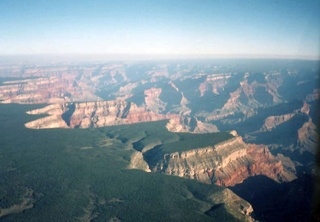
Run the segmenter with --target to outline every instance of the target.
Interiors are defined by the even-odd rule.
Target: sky
[[[123,0],[119,1],[95,0],[88,1],[70,0],[0,0],[0,55],[59,54],[101,54],[160,55],[219,56],[234,57],[238,56],[251,57],[272,57],[305,58],[320,59],[320,6],[320,1],[270,0],[235,1],[223,0],[186,0],[182,1],[170,0]]]

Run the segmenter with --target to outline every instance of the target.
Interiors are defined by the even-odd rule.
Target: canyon
[[[259,175],[264,175],[278,182],[288,182],[296,179],[295,172],[295,164],[288,158],[282,155],[274,156],[271,154],[267,147],[263,145],[246,144],[234,130],[231,134],[235,137],[211,146],[184,151],[168,153],[161,152],[161,147],[157,147],[149,150],[143,154],[152,172],[158,172],[190,179],[195,179],[201,182],[212,184],[213,183],[222,186],[233,186],[242,182],[250,176]]]
[[[319,79],[317,64],[309,61],[292,63],[285,61],[274,62],[261,60],[249,67],[240,62],[235,65],[232,61],[217,61],[209,62],[199,61],[127,63],[123,62],[41,66],[33,65],[0,67],[0,104],[39,105],[27,111],[28,119],[23,125],[30,130],[53,129],[94,129],[102,131],[106,128],[144,123],[165,122],[164,127],[160,129],[162,136],[164,131],[174,133],[173,141],[169,142],[161,137],[150,143],[140,141],[147,141],[151,138],[148,133],[135,139],[122,139],[119,143],[129,140],[128,145],[131,154],[127,168],[191,179],[202,183],[227,187],[236,187],[257,176],[263,176],[279,184],[297,181],[304,174],[315,175],[315,163],[314,158],[318,144],[318,108],[320,89],[316,83]],[[187,134],[196,135],[206,134],[205,140],[211,141],[208,135],[222,135],[223,141],[202,146],[203,141],[190,141],[186,145]],[[241,214],[250,215],[252,206],[247,204]],[[228,189],[224,195],[237,199]],[[188,147],[196,142],[200,145]],[[142,132],[149,131],[147,127]]]
[[[262,174],[278,182],[287,182],[296,178],[295,173],[295,165],[287,158],[280,154],[276,157],[272,155],[267,147],[263,145],[246,144],[241,137],[235,131],[231,131],[233,138],[216,145],[203,148],[197,147],[189,151],[169,153],[163,153],[159,156],[159,149],[142,149],[147,150],[142,156],[152,156],[153,161],[147,163],[148,167],[142,164],[141,154],[134,154],[132,162],[136,162],[136,158],[140,159],[143,169],[152,172],[161,172],[170,175],[174,175],[191,179],[195,179],[201,182],[208,183],[214,183],[221,186],[233,186],[241,182],[250,176]],[[108,101],[66,104],[55,104],[39,109],[28,111],[28,114],[37,115],[44,114],[51,115],[30,122],[25,124],[26,127],[34,129],[59,128],[78,128],[101,127],[126,124],[164,120],[169,120],[165,126],[169,131],[176,132],[188,132],[192,131],[196,133],[202,132],[211,133],[219,131],[216,127],[201,127],[201,123],[194,118],[194,124],[190,124],[192,119],[182,119],[177,114],[165,115],[146,110],[146,108],[140,107],[133,103],[128,103],[125,101],[116,100],[114,101]],[[154,156],[159,157],[159,160],[154,160]],[[287,160],[282,163],[282,159]],[[193,129],[189,130],[191,125]]]

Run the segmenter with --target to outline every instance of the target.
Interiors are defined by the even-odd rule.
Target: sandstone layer
[[[208,133],[219,132],[218,128],[214,124],[206,123],[203,122],[199,120],[195,117],[182,117],[178,118],[173,118],[167,123],[166,127],[169,131],[174,132],[185,132],[204,133]]]
[[[161,172],[169,175],[173,175],[201,181],[207,183],[213,183],[224,186],[232,186],[241,182],[250,176],[259,175],[264,175],[278,182],[286,182],[295,179],[295,169],[294,165],[289,159],[282,156],[273,156],[269,151],[267,147],[263,145],[247,144],[238,136],[233,132],[236,136],[231,139],[213,146],[205,147],[182,152],[166,153],[155,162],[150,164],[152,172]],[[281,159],[285,159],[287,161],[282,161]]]
[[[114,125],[129,124],[143,122],[154,121],[174,118],[178,118],[178,116],[174,114],[160,114],[149,110],[145,107],[138,107],[136,104],[127,102],[122,100],[115,100],[113,101],[90,102],[82,103],[60,104],[50,105],[41,109],[32,110],[27,113],[32,114],[47,114],[51,116],[38,119],[25,124],[26,127],[35,129],[56,128],[78,128],[101,127]]]

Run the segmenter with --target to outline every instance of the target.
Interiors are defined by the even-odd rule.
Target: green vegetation
[[[206,197],[221,192],[224,188],[166,175],[126,169],[129,163],[130,157],[134,150],[132,143],[137,141],[142,145],[160,141],[166,144],[186,143],[196,145],[195,135],[169,133],[164,129],[165,121],[126,126],[119,126],[97,129],[58,129],[36,130],[24,128],[24,123],[37,118],[37,116],[24,114],[26,111],[41,107],[34,105],[23,105],[9,104],[0,106],[0,205],[2,209],[21,203],[27,190],[31,190],[35,205],[22,213],[12,214],[2,217],[0,221],[78,221],[90,218],[94,221],[106,221],[119,219],[125,221],[213,221],[217,219],[205,213],[213,207],[214,203]],[[209,143],[209,134],[199,137],[204,145]],[[235,220],[227,211],[223,211],[223,217],[227,220]]]
[[[181,133],[175,133],[171,132],[166,129],[167,120],[162,120],[164,121],[160,121],[149,123],[141,123],[130,125],[114,126],[106,128],[101,128],[100,131],[105,133],[111,137],[115,137],[120,140],[124,142],[129,142],[134,143],[134,148],[140,151],[146,146],[153,144],[161,144],[160,146],[163,153],[181,152],[199,148],[202,148],[215,145],[216,144],[227,140],[233,138],[233,136],[227,132],[207,133],[203,134]]]
[[[149,165],[151,169],[155,167],[159,160],[163,159],[163,155],[175,152],[181,152],[199,148],[204,148],[210,146],[214,146],[214,145],[227,140],[233,137],[231,134],[224,132],[220,132],[216,133],[199,134],[179,133],[174,133],[179,139],[175,141],[170,142],[155,146],[154,148],[144,153],[144,158]]]
[[[227,140],[233,138],[231,134],[224,132],[200,134],[178,133],[169,132],[166,128],[167,120],[160,121],[149,123],[142,123],[130,125],[115,126],[106,128],[102,128],[99,130],[112,138],[115,138],[125,143],[132,144],[132,147],[136,150],[143,153],[144,158],[151,168],[155,166],[159,160],[163,158],[164,154],[187,151],[194,149],[203,148],[214,145]]]
[[[179,133],[179,141],[174,142],[165,144],[161,147],[162,152],[164,153],[181,152],[190,150],[198,148],[202,148],[210,146],[214,146],[214,145],[232,138],[234,137],[230,134],[226,132],[216,132],[218,133],[197,134],[183,133]]]

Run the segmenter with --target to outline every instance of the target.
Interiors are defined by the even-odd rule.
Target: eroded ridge
[[[145,157],[150,167],[151,171],[193,179],[206,183],[214,183],[223,186],[232,186],[240,183],[250,176],[259,175],[264,175],[278,182],[284,182],[291,181],[296,178],[295,173],[295,168],[294,163],[282,155],[275,156],[271,154],[268,148],[264,145],[248,144],[243,141],[241,137],[237,135],[233,130],[234,137],[223,142],[210,146],[180,152],[162,153],[160,151],[156,154],[151,150],[146,153]]]

